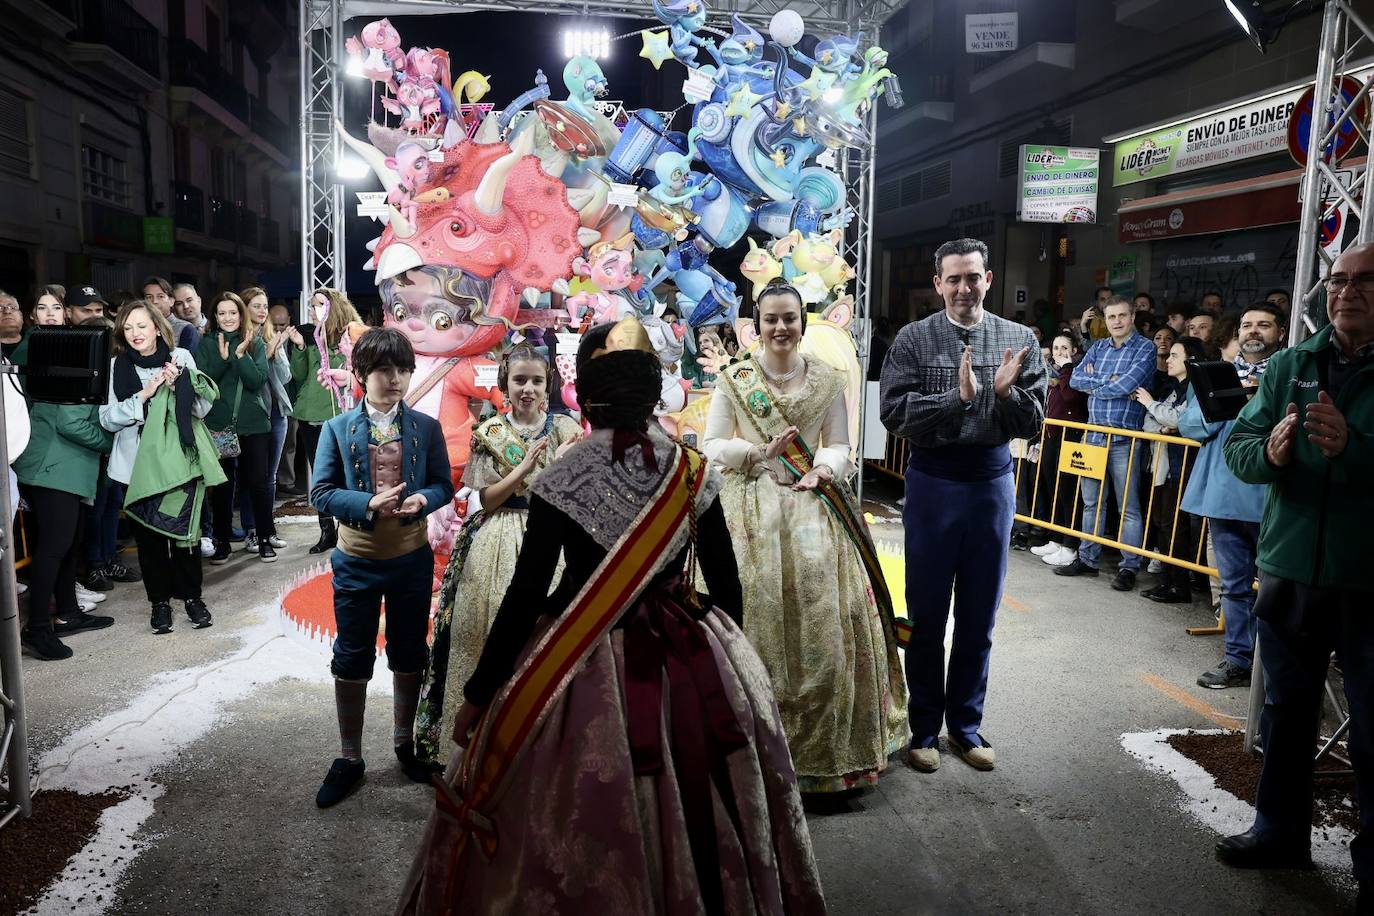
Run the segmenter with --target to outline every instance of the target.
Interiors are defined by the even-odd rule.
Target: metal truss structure
[[[1308,141],[1307,162],[1302,183],[1302,213],[1299,234],[1293,304],[1289,333],[1289,345],[1299,342],[1316,328],[1313,311],[1322,309],[1321,278],[1327,273],[1334,257],[1323,243],[1322,229],[1327,220],[1358,218],[1357,244],[1374,240],[1374,194],[1370,194],[1369,168],[1347,171],[1344,182],[1336,164],[1322,154],[1338,135],[1354,132],[1368,145],[1371,137],[1371,116],[1374,110],[1370,97],[1374,74],[1364,80],[1353,77],[1354,61],[1374,43],[1374,28],[1357,14],[1352,3],[1342,0],[1328,0],[1324,11],[1317,66],[1313,124]],[[1352,83],[1360,88],[1352,99],[1341,90]]]
[[[1338,239],[1350,217],[1358,220],[1358,231],[1351,245],[1374,241],[1374,196],[1371,192],[1369,161],[1362,169],[1342,170],[1323,150],[1329,150],[1336,137],[1354,131],[1369,149],[1374,105],[1370,97],[1374,74],[1362,80],[1354,76],[1354,61],[1374,43],[1374,28],[1360,16],[1348,0],[1326,0],[1317,63],[1312,121],[1301,188],[1301,217],[1288,343],[1294,345],[1316,330],[1324,312],[1323,280],[1340,249],[1340,244],[1325,245],[1322,227],[1333,220]],[[1251,752],[1259,751],[1261,715],[1265,701],[1263,669],[1260,663],[1261,646],[1256,642],[1243,746]],[[1349,726],[1349,717],[1328,680],[1326,698],[1339,725],[1316,757],[1333,756],[1347,764],[1333,749]],[[1353,85],[1360,87],[1352,96],[1344,90]],[[1341,170],[1350,176],[1342,181]]]
[[[342,104],[344,22],[354,17],[444,14],[484,11],[541,12],[581,17],[607,16],[655,19],[650,0],[419,0],[381,3],[374,0],[300,0],[302,200],[301,213],[302,312],[312,290],[322,286],[339,287],[345,282],[344,188],[333,172],[340,141],[332,130]],[[811,32],[864,33],[866,41],[875,41],[883,22],[905,5],[905,0],[713,0],[711,25],[727,27],[731,13],[765,30],[774,14],[786,8],[798,12]],[[870,336],[871,262],[875,155],[872,148],[843,150],[836,165],[846,184],[855,217],[847,234],[845,254],[856,270],[854,314],[861,361],[866,369]],[[870,136],[876,137],[876,104],[869,112]]]

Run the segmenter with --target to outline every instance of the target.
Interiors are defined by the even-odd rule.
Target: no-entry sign
[[[1288,124],[1287,144],[1291,155],[1298,165],[1305,167],[1307,163],[1307,153],[1314,122],[1315,90],[1314,86],[1306,89],[1296,103]],[[1360,137],[1353,122],[1364,122],[1368,113],[1368,97],[1363,97],[1355,108],[1352,118],[1343,123],[1335,138],[1323,151],[1323,157],[1326,162],[1339,162],[1354,148]],[[1330,127],[1334,119],[1360,93],[1361,83],[1349,75],[1342,78],[1338,111],[1329,114],[1323,113],[1321,120],[1321,130],[1325,133]]]

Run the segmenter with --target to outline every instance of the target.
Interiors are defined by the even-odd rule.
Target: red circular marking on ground
[[[299,624],[308,632],[317,629],[331,641],[337,634],[333,605],[334,597],[331,572],[326,571],[308,579],[285,594],[280,605],[287,617]],[[385,645],[385,603],[383,606],[377,642],[379,652]],[[432,639],[433,620],[431,615],[429,635]]]

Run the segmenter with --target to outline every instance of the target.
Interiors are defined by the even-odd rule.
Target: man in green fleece
[[[1374,578],[1370,574],[1374,493],[1374,244],[1346,250],[1335,262],[1326,283],[1329,325],[1298,345],[1274,354],[1262,379],[1259,393],[1243,410],[1224,449],[1228,466],[1241,481],[1269,485],[1258,547],[1260,586],[1255,608],[1267,696],[1262,722],[1264,761],[1257,794],[1255,823],[1248,832],[1222,840],[1217,846],[1218,857],[1231,866],[1256,868],[1301,866],[1310,861],[1313,761],[1324,684],[1333,650],[1340,656],[1351,717],[1349,747],[1361,800],[1374,799]],[[1350,844],[1362,913],[1374,908],[1374,804],[1361,804],[1359,836]]]

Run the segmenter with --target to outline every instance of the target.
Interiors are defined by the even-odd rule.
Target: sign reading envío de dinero
[[[1284,151],[1287,147],[1287,135],[1290,116],[1307,86],[1299,86],[1256,101],[1243,102],[1215,112],[1122,140],[1114,144],[1113,186],[1121,186]],[[1367,77],[1371,68],[1364,68],[1353,74],[1360,79]]]
[[[1100,151],[1096,149],[1055,146],[1023,145],[1019,149],[1018,210],[1017,217],[1020,221],[1062,223],[1069,222],[1096,223],[1100,159]]]

